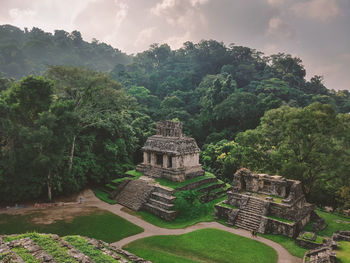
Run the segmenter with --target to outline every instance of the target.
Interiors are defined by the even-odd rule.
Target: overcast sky
[[[243,45],[262,51],[267,55],[280,52],[289,53],[302,59],[309,77],[316,74],[324,76],[326,85],[330,89],[350,89],[350,0],[344,0],[0,0],[0,24],[11,24],[21,28],[34,26],[52,32],[56,29],[62,29],[69,32],[76,30],[81,32],[85,40],[89,41],[94,38],[107,43],[127,53],[136,53],[147,49],[151,43],[167,43],[173,48],[180,48],[183,42],[188,41],[198,42],[202,39],[214,39],[229,44]]]

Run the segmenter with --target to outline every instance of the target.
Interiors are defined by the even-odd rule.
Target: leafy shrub
[[[209,204],[202,204],[199,200],[200,193],[196,191],[192,190],[188,191],[181,191],[174,193],[177,198],[175,202],[175,210],[179,211],[178,219],[190,219],[199,217],[203,215],[207,214],[211,207]]]

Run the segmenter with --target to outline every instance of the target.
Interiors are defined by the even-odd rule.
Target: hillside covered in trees
[[[54,35],[35,29],[22,31],[12,26],[1,26],[0,31],[0,92],[0,199],[8,201],[15,201],[43,196],[49,193],[56,194],[78,191],[87,185],[107,182],[112,177],[140,161],[139,150],[148,136],[153,133],[155,120],[176,119],[183,122],[186,134],[195,137],[202,150],[201,159],[206,169],[213,172],[225,181],[230,182],[235,171],[243,166],[258,172],[279,174],[286,177],[301,180],[305,186],[304,190],[309,200],[318,204],[345,208],[350,207],[350,94],[348,90],[336,91],[324,87],[322,76],[315,76],[306,81],[306,72],[301,59],[283,53],[267,56],[251,48],[225,44],[212,40],[204,40],[198,43],[185,42],[181,49],[173,50],[167,45],[153,45],[147,50],[134,56],[128,56],[105,44],[95,41],[88,43],[82,40],[79,32],[56,31]],[[9,78],[19,78],[33,73],[42,77],[29,76],[20,81]],[[71,66],[83,66],[89,69]]]
[[[69,33],[63,30],[57,30],[52,34],[35,27],[29,30],[26,27],[24,31],[14,26],[8,25],[0,25],[0,70],[5,76],[9,77],[20,78],[31,74],[38,75],[43,74],[49,65],[67,65],[84,66],[93,69],[103,71],[108,71],[114,67],[117,63],[124,64],[130,62],[130,58],[119,50],[112,47],[104,43],[100,43],[95,39],[90,43],[83,40],[80,32],[76,31]]]

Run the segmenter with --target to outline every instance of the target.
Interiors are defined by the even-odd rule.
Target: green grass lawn
[[[226,199],[226,197],[221,197],[223,198],[216,199],[206,204],[203,204],[204,210],[203,208],[203,213],[199,213],[191,217],[184,217],[179,215],[174,221],[170,222],[164,220],[148,212],[144,211],[135,212],[130,210],[125,209],[128,213],[133,214],[138,216],[144,220],[154,225],[164,228],[174,229],[181,228],[185,228],[189,226],[194,225],[200,222],[207,222],[216,221],[213,215],[214,209],[214,205]],[[202,209],[197,207],[196,209]]]
[[[109,204],[115,204],[117,203],[116,200],[114,200],[109,198],[109,194],[108,193],[98,189],[97,189],[93,190],[93,191],[96,197],[100,199],[100,200],[105,202]]]
[[[268,239],[269,239],[281,245],[286,249],[290,252],[289,253],[296,257],[303,258],[304,255],[307,250],[298,246],[295,242],[294,239],[284,236],[280,235],[268,234],[260,234],[258,235]]]
[[[205,172],[205,175],[192,178],[192,179],[185,180],[184,182],[177,182],[171,181],[167,179],[163,178],[156,178],[155,181],[159,183],[161,185],[175,189],[179,188],[192,183],[197,182],[204,179],[211,178],[215,178],[215,175],[211,174],[213,173]]]
[[[139,172],[135,170],[130,170],[124,173],[127,175],[129,175],[133,176],[134,181],[136,179],[137,179],[143,175],[143,173],[141,172]]]
[[[341,241],[339,242],[338,243],[339,247],[338,248],[336,251],[336,254],[339,262],[342,263],[350,263],[350,242],[345,241]]]
[[[333,233],[339,231],[337,230],[341,230],[350,231],[350,218],[337,214],[322,211],[317,209],[316,212],[319,216],[325,219],[325,220],[328,225],[325,229],[318,232],[317,233],[318,235],[331,237]],[[312,223],[310,223],[303,229],[306,231],[312,231]]]
[[[76,217],[70,222],[62,221],[64,220],[57,221],[51,224],[36,224],[32,222],[33,217],[38,217],[38,213],[25,215],[14,215],[0,214],[0,234],[19,234],[29,232],[50,233],[57,234],[61,236],[70,235],[81,235],[102,240],[109,243],[117,241],[129,236],[137,234],[144,231],[141,227],[135,225],[124,219],[109,212],[103,210],[89,214]]]
[[[277,262],[277,254],[275,250],[268,246],[255,240],[250,239],[232,234],[221,230],[213,229],[202,229],[190,233],[177,236],[155,236],[135,241],[123,247],[125,249],[137,255],[156,263],[183,263],[198,262],[243,263],[269,263]]]

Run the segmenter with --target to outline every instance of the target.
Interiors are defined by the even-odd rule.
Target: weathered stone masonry
[[[314,206],[306,202],[301,183],[294,180],[288,180],[280,176],[263,174],[255,174],[247,169],[243,168],[235,173],[232,188],[228,193],[228,198],[223,202],[235,208],[224,207],[220,204],[215,206],[216,216],[220,218],[224,218],[230,224],[249,230],[256,230],[261,233],[267,233],[280,234],[292,237],[296,237],[300,231],[310,220],[312,216],[317,216],[314,212]],[[279,202],[275,202],[274,198],[283,199]]]
[[[142,150],[143,152],[143,162],[136,167],[137,172],[138,171],[144,172],[144,175],[154,177],[162,177],[169,180],[181,182],[189,178],[202,175],[204,174],[202,167],[199,163],[199,156],[200,150],[194,139],[184,136],[182,132],[182,125],[180,122],[164,121],[157,123],[157,134],[148,138]]]

